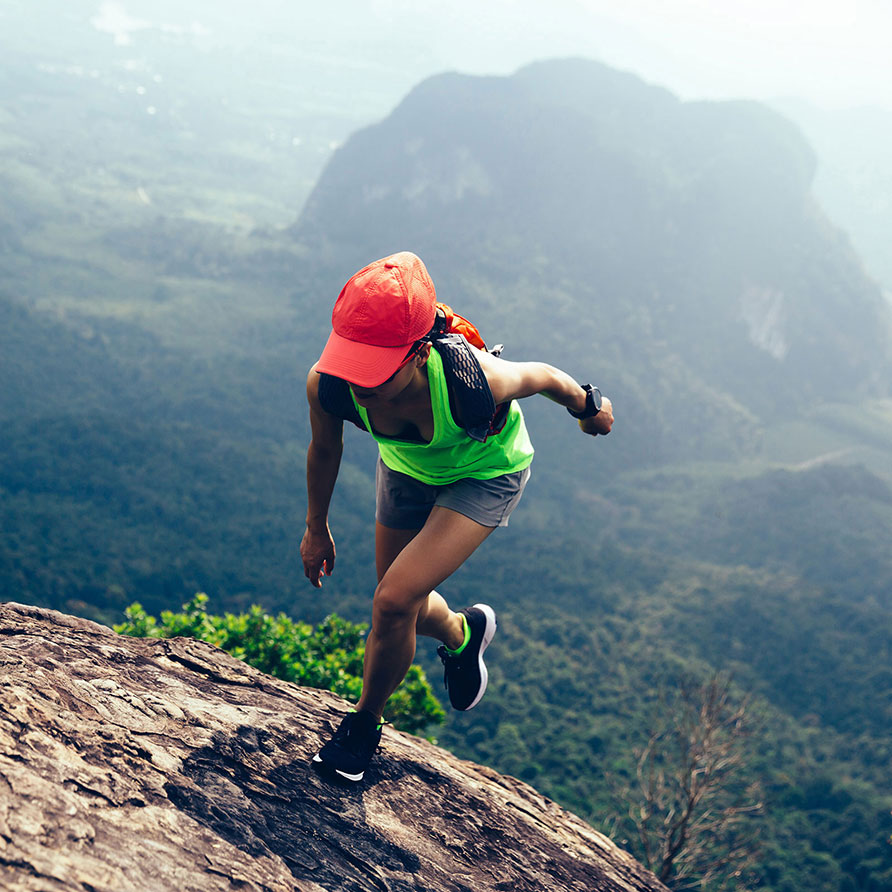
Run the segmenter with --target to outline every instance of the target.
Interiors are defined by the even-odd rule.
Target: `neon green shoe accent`
[[[387,721],[382,719],[376,726],[376,730],[381,730],[386,723],[387,725]],[[350,710],[351,713],[355,714],[358,712],[355,708]]]
[[[461,614],[464,630],[464,640],[462,644],[458,649],[454,650],[447,648],[446,649],[449,654],[456,655],[461,654],[468,644],[471,636],[471,631],[465,615]]]

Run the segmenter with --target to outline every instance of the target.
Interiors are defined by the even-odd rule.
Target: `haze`
[[[794,96],[822,107],[877,105],[892,109],[892,56],[887,49],[892,27],[892,7],[880,0],[855,0],[847,4],[822,0],[788,0],[781,4],[763,0],[712,2],[708,0],[632,0],[623,4],[598,0],[492,0],[485,4],[462,0],[448,4],[402,0],[340,0],[332,5],[260,0],[250,3],[195,0],[187,4],[150,0],[46,0],[45,5],[57,11],[56,20],[86,13],[96,28],[118,43],[139,47],[141,33],[154,28],[187,35],[202,49],[237,43],[247,48],[260,42],[276,44],[283,53],[336,57],[344,68],[372,67],[398,81],[401,91],[426,74],[453,67],[473,73],[508,73],[526,62],[553,56],[584,55],[636,73],[687,98],[750,98],[768,100]],[[15,41],[17,10],[24,9],[24,0],[10,0],[0,17],[10,28],[6,39]]]
[[[50,34],[20,28],[27,0],[9,0],[0,11],[0,31],[8,32],[1,42],[20,45],[37,39],[49,52],[75,19],[90,20],[97,31],[118,44],[138,49],[145,33],[156,29],[193,40],[197,48],[206,51],[222,45],[279,47],[285,65],[288,55],[312,55],[347,70],[359,68],[376,71],[393,103],[421,77],[447,68],[477,73],[507,73],[530,61],[554,56],[583,55],[636,73],[687,98],[798,98],[826,108],[872,104],[892,109],[892,56],[887,49],[892,27],[892,7],[880,0],[855,0],[849,3],[753,0],[716,3],[709,0],[632,0],[623,4],[598,0],[492,0],[485,4],[462,0],[448,4],[402,0],[340,0],[332,5],[274,0],[175,3],[169,0],[43,0]]]

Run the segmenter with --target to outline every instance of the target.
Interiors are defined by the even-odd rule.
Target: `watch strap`
[[[581,385],[586,393],[586,400],[584,409],[580,412],[576,412],[569,407],[566,407],[569,414],[577,419],[583,419],[593,417],[598,414],[601,408],[601,395],[598,388],[590,384]]]

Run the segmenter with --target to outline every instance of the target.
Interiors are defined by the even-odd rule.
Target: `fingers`
[[[598,415],[578,421],[580,429],[585,433],[592,436],[600,435],[605,436],[612,430],[613,422],[613,418],[612,413],[605,415],[599,411]]]
[[[614,421],[614,417],[612,407],[612,403],[609,398],[605,397],[602,400],[602,409],[598,416],[603,416],[601,419],[602,428],[601,433],[605,435],[611,431]]]
[[[308,527],[301,541],[300,550],[305,576],[314,587],[318,588],[322,587],[322,577],[331,575],[334,569],[335,557],[335,547],[334,542],[329,533],[322,534],[311,531]]]
[[[322,588],[322,576],[332,576],[334,565],[334,556],[320,560],[319,562],[304,562],[305,576],[315,588]]]
[[[596,423],[597,433],[604,435],[609,434],[612,429],[614,418],[611,399],[604,397],[602,398],[601,411],[592,419]]]
[[[305,576],[314,587],[321,587],[321,577],[323,572],[324,560],[310,559],[304,558],[303,563]]]

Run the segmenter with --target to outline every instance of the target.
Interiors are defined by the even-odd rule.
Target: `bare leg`
[[[416,632],[438,638],[448,645],[457,646],[461,643],[460,619],[434,589],[467,559],[493,530],[449,509],[435,506],[421,531],[389,531],[403,535],[391,537],[393,546],[399,538],[409,540],[384,568],[388,557],[384,544],[376,551],[380,580],[374,596],[372,627],[365,646],[363,693],[355,709],[369,711],[380,717],[386,702],[405,676],[414,658]]]
[[[452,611],[443,597],[437,591],[432,591],[422,603],[416,619],[416,634],[435,638],[454,649],[462,644],[464,633],[463,623],[459,614]],[[393,562],[406,546],[421,531],[417,529],[394,529],[376,523],[376,566],[379,583]]]

